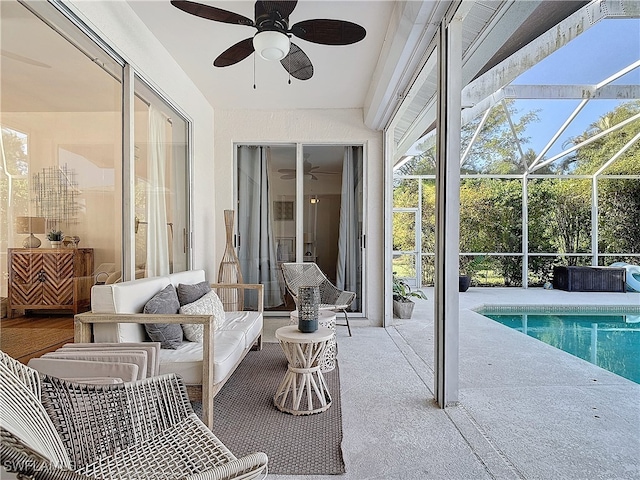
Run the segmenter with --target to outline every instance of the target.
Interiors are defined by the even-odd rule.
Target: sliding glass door
[[[95,270],[104,269],[103,282],[122,264],[122,233],[120,213],[122,209],[122,88],[123,68],[90,40],[77,32],[72,42],[55,30],[63,27],[65,19],[52,17],[49,26],[21,4],[13,1],[1,1],[0,6],[2,55],[1,74],[2,107],[0,121],[2,128],[0,179],[0,248],[1,297],[8,294],[7,250],[37,246],[41,249],[52,248],[45,234],[52,229],[62,231],[64,236],[81,248],[91,249]],[[38,240],[26,241],[32,234]]]
[[[134,227],[135,249],[135,269],[137,278],[163,275],[187,269],[187,228],[189,215],[187,198],[188,130],[185,119],[136,76],[134,103],[134,134],[135,206]]]
[[[50,229],[60,230],[67,239],[66,246],[90,249],[93,257],[92,282],[112,283],[136,277],[164,274],[189,269],[188,227],[189,223],[188,157],[189,123],[183,114],[133,72],[134,103],[127,110],[122,107],[129,85],[126,72],[134,70],[105,45],[97,42],[94,34],[73,21],[73,16],[60,4],[3,0],[0,4],[2,50],[1,54],[0,169],[0,297],[7,297],[8,290],[7,251],[26,247],[51,248],[46,236]],[[122,151],[132,123],[134,155]],[[131,222],[125,221],[127,212],[131,205]],[[125,118],[130,109],[133,120]]]
[[[296,307],[286,291],[281,271],[282,262],[315,262],[332,282],[341,288],[357,292],[358,300],[353,307],[354,311],[361,312],[363,239],[363,150],[361,146],[291,145],[240,145],[236,146],[238,227],[239,240],[238,253],[244,281],[265,284],[265,309],[275,311],[290,311]]]

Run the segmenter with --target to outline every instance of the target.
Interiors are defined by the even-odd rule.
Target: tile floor
[[[344,480],[503,479],[640,479],[640,385],[634,383],[485,318],[470,309],[485,304],[640,304],[640,293],[583,293],[536,289],[473,288],[460,295],[460,347],[459,406],[439,409],[433,400],[433,300],[418,302],[412,320],[394,320],[394,326],[385,329],[367,326],[367,320],[353,321],[353,337],[348,337],[345,327],[337,329],[344,431],[343,450],[347,473],[339,477]],[[266,318],[266,337],[273,342],[273,331],[289,319]],[[268,475],[270,480],[295,480],[295,476]],[[330,476],[300,477],[320,480],[335,478]],[[433,299],[433,290],[425,289],[429,299]]]

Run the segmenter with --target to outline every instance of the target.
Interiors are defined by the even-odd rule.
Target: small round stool
[[[297,325],[287,325],[276,330],[275,335],[278,339],[288,361],[288,369],[274,396],[274,405],[281,411],[295,415],[307,415],[323,412],[331,406],[332,399],[325,380],[320,369],[321,363],[327,343],[334,333],[329,328],[320,326],[316,332],[310,333],[303,333],[298,330]]]

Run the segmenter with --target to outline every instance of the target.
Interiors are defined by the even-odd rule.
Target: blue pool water
[[[558,311],[546,311],[542,308],[532,308],[525,312],[522,307],[512,307],[518,311],[509,312],[507,307],[496,307],[494,312],[490,306],[478,312],[498,322],[619,375],[640,384],[640,309],[615,307],[608,311],[599,306],[596,312],[590,312],[582,306],[575,312],[565,309]]]

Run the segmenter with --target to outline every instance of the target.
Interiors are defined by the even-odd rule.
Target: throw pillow
[[[160,323],[155,324],[145,324],[145,329],[147,333],[152,341],[161,343],[161,348],[170,349],[175,349],[179,347],[183,338],[183,332],[180,324]],[[150,314],[177,314],[180,307],[175,287],[170,284],[151,298],[144,306],[143,313]]]
[[[211,291],[210,284],[206,281],[194,284],[179,284],[177,288],[177,295],[181,306],[192,303],[199,299],[207,293]]]
[[[217,295],[214,291],[210,291],[196,301],[181,307],[180,314],[205,315],[214,315],[213,326],[214,330],[219,329],[223,324],[225,316],[222,303]],[[200,324],[183,324],[182,327],[186,338],[193,342],[202,342],[204,325]]]

